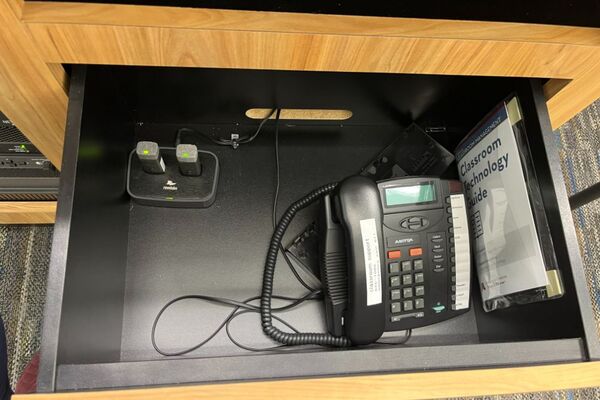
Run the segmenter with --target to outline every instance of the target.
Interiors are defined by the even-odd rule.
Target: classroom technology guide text
[[[509,157],[509,153],[504,153],[498,156],[499,150],[502,145],[501,138],[497,138],[467,161],[461,161],[459,166],[461,178],[466,189],[469,194],[468,203],[469,208],[488,197],[488,192],[486,188],[482,190],[479,184],[495,173],[501,173],[504,169],[508,167]],[[483,169],[476,169],[479,165]]]
[[[479,283],[484,301],[519,292],[547,285],[547,278],[536,231],[514,132],[504,103],[474,129],[456,151],[456,155],[459,177],[465,188],[474,245],[475,264],[478,270]]]

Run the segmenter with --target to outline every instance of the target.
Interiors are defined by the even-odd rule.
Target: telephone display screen
[[[386,205],[389,206],[405,205],[409,204],[424,203],[435,201],[435,186],[433,182],[410,186],[403,186],[387,188],[385,190],[385,195]]]

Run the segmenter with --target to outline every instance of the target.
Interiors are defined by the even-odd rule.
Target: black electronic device
[[[323,198],[319,225],[321,240],[321,276],[323,281],[328,331],[335,336],[345,336],[354,344],[366,344],[376,341],[385,332],[411,329],[443,321],[467,312],[470,305],[471,256],[465,200],[461,183],[453,180],[445,180],[433,177],[404,177],[377,182],[365,177],[351,177],[340,183],[334,191]]]
[[[160,148],[156,142],[146,141],[141,141],[137,143],[135,151],[138,159],[142,168],[146,173],[157,174],[165,174],[165,164],[160,152]]]
[[[189,176],[200,176],[202,171],[200,159],[199,160],[197,146],[193,144],[178,144],[176,148],[176,157],[179,164],[180,171],[182,175]]]
[[[219,174],[219,161],[216,155],[209,151],[195,149],[196,153],[193,157],[196,163],[203,166],[201,175],[183,174],[176,148],[170,147],[158,147],[154,149],[147,149],[152,157],[149,172],[146,165],[139,156],[140,145],[130,153],[128,169],[127,191],[133,200],[141,204],[164,207],[193,208],[205,208],[211,206],[215,200]],[[155,167],[159,159],[158,165],[165,169],[163,174]]]
[[[57,200],[59,179],[60,173],[51,163],[19,130],[6,116],[0,112],[0,201],[48,201]]]

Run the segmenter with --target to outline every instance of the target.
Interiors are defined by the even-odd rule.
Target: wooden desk
[[[545,91],[553,127],[559,126],[600,96],[600,29],[509,23],[322,15],[192,9],[93,4],[28,2],[22,0],[0,0],[0,108],[55,165],[60,165],[66,116],[68,79],[61,64],[70,63],[327,71],[536,77],[549,78]],[[434,398],[576,388],[600,385],[600,362],[551,366],[405,374],[210,385],[106,392],[19,396],[15,399],[124,398],[195,398],[200,397],[289,398]],[[19,218],[3,218],[9,222],[49,222],[52,204],[42,212],[31,208]],[[15,208],[5,204],[5,210]]]
[[[228,399],[232,398],[249,399],[321,399],[325,400],[366,399],[380,400],[387,399],[426,399],[468,396],[478,396],[582,388],[600,385],[600,362],[531,367],[459,371],[398,374],[312,379],[241,383],[121,390],[101,392],[87,392],[52,394],[19,395],[14,397],[15,400],[61,400],[84,399],[95,400],[104,398],[130,400],[145,399]]]

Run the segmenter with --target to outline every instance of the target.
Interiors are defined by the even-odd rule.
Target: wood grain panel
[[[58,167],[60,167],[67,105],[67,95],[54,74],[47,66],[31,41],[25,28],[15,14],[15,9],[21,1],[0,1],[0,109],[32,142],[47,157]]]
[[[600,385],[600,362],[583,363],[530,367],[459,371],[399,374],[334,378],[308,379],[195,386],[185,386],[92,392],[84,392],[55,394],[17,395],[12,398],[16,400],[63,400],[84,399],[88,400],[105,399],[137,400],[168,399],[172,400],[195,399],[297,399],[301,400],[308,399],[340,400],[351,399],[423,399],[504,394],[513,393],[582,388]]]
[[[551,98],[547,99],[547,104],[550,114],[552,125],[555,130],[600,97],[600,61],[590,66],[587,71],[582,72],[579,76],[553,95]]]
[[[134,65],[364,72],[538,77],[553,78],[545,88],[550,98],[570,85],[566,80],[576,80],[600,60],[600,29],[511,23],[346,16],[226,10],[189,9],[170,7],[64,3],[27,2],[23,12],[23,20],[39,46],[42,56],[47,62]],[[581,108],[568,106],[562,111],[563,104],[554,100],[549,109],[554,128],[564,117],[553,116]],[[574,102],[587,104],[594,100],[587,96]]]
[[[8,202],[0,202],[0,224],[52,224],[55,222],[56,206],[56,202],[52,201],[45,202],[45,201],[20,202],[14,201]]]
[[[440,74],[544,77],[568,79],[574,76],[578,67],[588,61],[592,55],[587,46],[570,46],[559,44],[419,38],[240,31],[125,26],[39,23],[28,23],[28,27],[46,61],[54,63],[101,64],[235,68],[328,71]]]
[[[166,7],[121,5],[117,8],[110,4],[55,3],[28,1],[22,19],[27,23],[49,23],[99,25],[143,26],[223,30],[233,30],[354,35],[399,36],[428,38],[489,40],[554,43],[600,46],[600,29],[576,27],[515,23],[397,18],[290,13]]]

